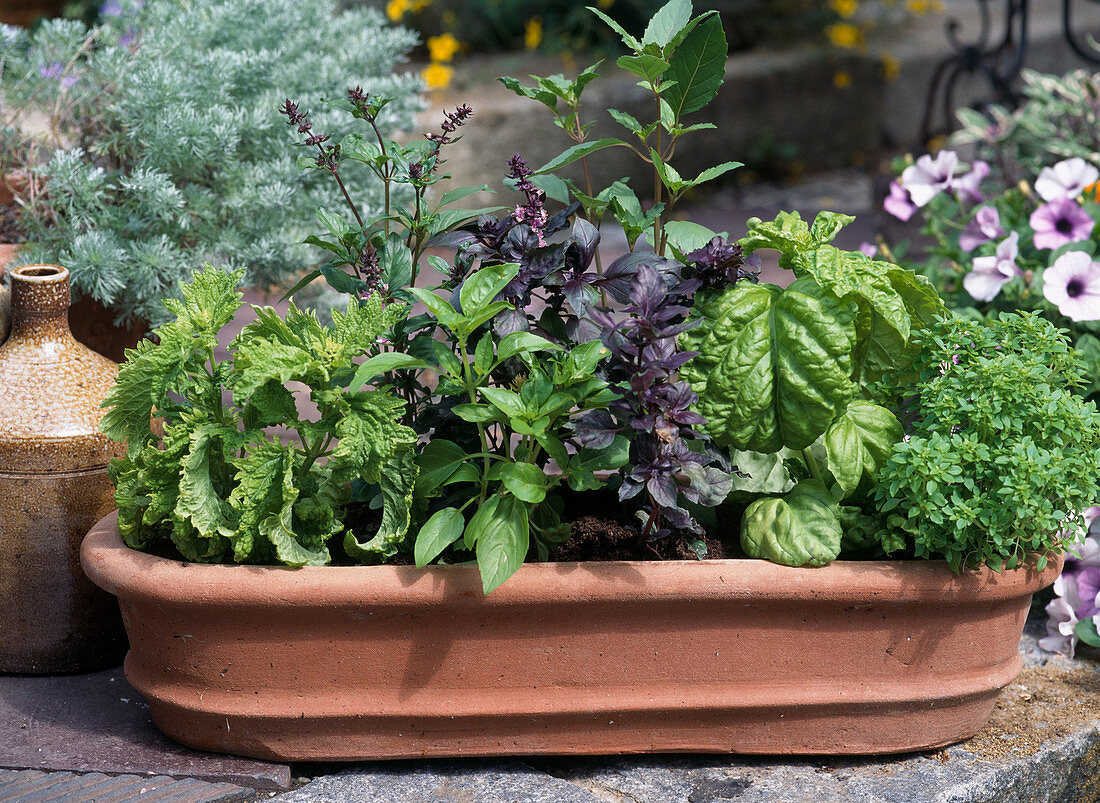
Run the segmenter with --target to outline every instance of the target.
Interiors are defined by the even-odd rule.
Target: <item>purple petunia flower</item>
[[[954,189],[960,201],[971,203],[981,203],[984,199],[979,188],[981,183],[988,175],[990,171],[990,166],[982,160],[975,160],[969,172],[954,181]]]
[[[885,211],[904,222],[909,220],[918,208],[911,198],[909,193],[897,180],[890,184],[888,197],[884,200],[883,205]]]
[[[989,206],[981,206],[976,211],[972,219],[959,237],[959,247],[968,252],[972,251],[980,245],[1005,236],[1005,231],[1001,226],[999,214],[996,208]]]
[[[1018,232],[1015,231],[997,245],[995,256],[973,258],[973,270],[963,278],[964,289],[978,301],[990,301],[999,293],[1003,285],[1022,274],[1015,262],[1018,255]]]
[[[862,242],[858,248],[859,251],[870,258],[874,258],[878,251],[878,247],[876,244],[869,242]]]
[[[1044,167],[1035,183],[1035,191],[1047,202],[1063,198],[1076,199],[1089,186],[1096,182],[1100,175],[1100,170],[1079,157],[1075,157],[1060,162],[1052,167]]]
[[[1100,540],[1087,536],[1075,549],[1076,555],[1068,554],[1062,574],[1054,583],[1055,598],[1046,608],[1048,616],[1047,629],[1048,635],[1038,641],[1041,648],[1073,657],[1078,639],[1075,630],[1078,622],[1092,618],[1094,624],[1100,626]],[[1086,523],[1090,522],[1089,511],[1085,512]]]
[[[1030,216],[1029,223],[1034,232],[1034,244],[1038,249],[1056,249],[1068,243],[1087,240],[1091,235],[1094,223],[1091,217],[1080,205],[1070,198],[1059,198],[1051,201],[1035,210]]]
[[[1064,315],[1075,321],[1095,320],[1100,319],[1100,263],[1094,262],[1088,254],[1080,251],[1073,251],[1062,255],[1043,274],[1043,295]]]
[[[945,150],[938,153],[935,158],[927,154],[918,158],[915,164],[908,167],[903,171],[900,180],[901,186],[908,191],[913,203],[921,208],[942,192],[952,188],[954,173],[958,165],[958,155],[954,152]]]

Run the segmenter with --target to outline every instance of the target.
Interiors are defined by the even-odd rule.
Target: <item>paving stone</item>
[[[211,781],[222,781],[255,789],[281,790],[290,786],[290,770],[288,765],[202,752],[179,745],[162,736],[153,724],[146,703],[139,694],[127,683],[120,668],[86,675],[46,677],[0,675],[0,768],[120,773],[196,778]]]
[[[163,776],[143,777],[132,775],[111,776],[98,773],[81,774],[26,770],[22,771],[0,771],[0,803],[126,803],[137,800],[147,803],[230,803],[249,799],[255,794],[254,790],[226,783],[208,783],[190,779],[175,779]]]
[[[428,761],[361,764],[338,773],[317,779],[293,792],[278,796],[278,803],[303,802],[323,803],[474,803],[601,803],[601,798],[590,791],[532,768],[519,761],[472,761],[446,762]]]

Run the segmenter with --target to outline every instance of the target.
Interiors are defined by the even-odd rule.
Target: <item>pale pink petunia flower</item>
[[[959,237],[959,247],[968,252],[989,241],[1005,236],[1005,231],[1001,226],[999,213],[996,208],[989,206],[981,206],[976,211],[972,219]]]
[[[1090,237],[1095,223],[1089,214],[1075,201],[1069,198],[1060,198],[1051,201],[1035,210],[1029,218],[1030,225],[1034,232],[1034,245],[1040,249],[1056,249],[1068,243],[1085,241]]]
[[[859,251],[870,258],[874,258],[878,251],[878,247],[876,244],[869,242],[862,242],[858,248]]]
[[[942,192],[952,188],[955,171],[958,165],[958,155],[954,152],[945,150],[938,153],[934,158],[926,153],[917,159],[915,164],[908,167],[903,171],[900,180],[901,186],[908,191],[913,202],[918,207],[922,207]]]
[[[890,185],[888,195],[883,203],[885,211],[902,221],[908,221],[917,210],[917,206],[913,202],[908,191],[904,189],[898,181],[893,181]]]
[[[954,189],[960,201],[972,203],[981,203],[985,198],[980,191],[980,185],[988,175],[990,171],[990,166],[982,160],[975,160],[969,172],[954,180]]]
[[[1100,170],[1080,157],[1076,157],[1059,162],[1052,167],[1043,167],[1035,183],[1035,191],[1047,202],[1063,198],[1076,199],[1089,186],[1096,182],[1100,175]]]
[[[1016,264],[1019,233],[1014,231],[998,244],[994,255],[974,258],[972,271],[963,278],[964,289],[975,299],[981,301],[990,301],[999,293],[1004,284],[1022,274]]]
[[[1055,305],[1062,314],[1075,321],[1100,320],[1100,263],[1094,262],[1088,254],[1080,251],[1072,251],[1062,255],[1043,273],[1043,294],[1049,302]]]

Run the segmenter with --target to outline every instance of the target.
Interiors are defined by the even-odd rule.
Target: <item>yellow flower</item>
[[[431,4],[431,0],[411,0],[410,8],[413,13],[418,13]]]
[[[845,89],[852,85],[852,76],[850,72],[843,70],[834,73],[832,82],[834,86],[839,89]]]
[[[452,67],[439,63],[433,63],[421,71],[421,77],[428,89],[441,89],[449,86],[453,78],[454,70]]]
[[[543,33],[542,17],[536,16],[528,20],[525,26],[524,41],[526,50],[535,50],[542,41]]]
[[[830,0],[829,5],[837,15],[844,19],[849,19],[853,17],[858,10],[859,4],[858,0]]]
[[[881,55],[881,72],[886,81],[893,81],[897,79],[900,73],[900,61],[895,57],[887,52]]]
[[[386,7],[386,15],[390,20],[395,22],[401,19],[410,8],[410,4],[409,0],[388,0]]]
[[[944,9],[943,0],[906,0],[906,10],[912,14],[919,17],[927,13],[942,13]]]
[[[451,61],[460,48],[460,43],[451,33],[444,33],[440,35],[429,37],[426,42],[430,60],[434,62],[447,62]]]
[[[836,23],[827,27],[825,32],[830,42],[835,46],[840,48],[849,49],[855,48],[861,45],[863,41],[863,35],[860,29],[854,25],[849,23]]]

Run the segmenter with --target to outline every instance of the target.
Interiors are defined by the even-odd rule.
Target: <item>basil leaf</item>
[[[699,353],[680,372],[699,397],[699,411],[708,421],[707,429],[718,444],[760,452],[774,452],[785,446],[797,450],[810,446],[820,436],[857,391],[851,379],[851,351],[855,335],[853,310],[807,278],[798,280],[785,290],[774,285],[740,283],[720,294],[704,298],[696,307],[705,324],[681,335],[682,347]]]
[[[760,499],[749,505],[744,514],[740,538],[742,547],[748,555],[790,566],[822,566],[832,561],[839,555],[842,533],[835,500],[818,480],[803,480],[786,497]]]
[[[416,539],[414,550],[415,566],[423,567],[432,561],[449,546],[461,538],[465,523],[464,519],[460,511],[453,507],[448,507],[438,511],[421,527]]]
[[[517,571],[524,561],[529,548],[529,528],[527,507],[511,494],[498,495],[491,497],[482,504],[466,527],[466,542],[476,541],[476,556],[482,579],[484,593],[488,594],[497,588]]]
[[[867,488],[873,483],[878,469],[889,459],[895,443],[901,439],[904,433],[901,424],[890,410],[870,402],[858,399],[851,401],[844,413],[825,431],[824,442],[827,459],[827,467],[846,497],[851,495],[862,485]]]

